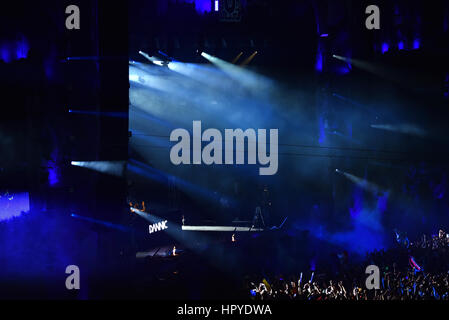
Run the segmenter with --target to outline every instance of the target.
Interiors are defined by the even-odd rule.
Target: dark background
[[[206,279],[226,284],[227,276],[238,284],[240,273],[239,263],[246,256],[227,247],[211,254],[207,247],[183,260],[182,266],[186,271],[178,283],[167,275],[181,267],[175,264],[154,266],[136,265],[135,252],[179,242],[166,233],[151,239],[145,234],[147,223],[129,214],[128,199],[145,200],[158,216],[179,222],[182,213],[192,222],[230,223],[235,216],[230,214],[214,199],[204,199],[189,188],[169,187],[167,175],[174,174],[180,179],[237,199],[235,209],[242,219],[251,219],[255,208],[262,200],[264,185],[270,189],[271,219],[274,225],[289,216],[287,228],[291,237],[278,241],[250,239],[242,248],[253,247],[254,257],[246,265],[256,268],[262,252],[272,243],[273,263],[264,267],[276,270],[298,265],[307,268],[321,260],[323,268],[330,265],[327,253],[345,249],[357,254],[388,244],[394,226],[411,233],[432,232],[447,224],[448,202],[447,188],[448,160],[448,1],[376,1],[381,10],[381,31],[369,31],[364,28],[366,1],[242,1],[242,16],[240,22],[221,22],[210,1],[198,1],[196,6],[187,1],[104,1],[84,0],[76,3],[81,8],[81,30],[65,30],[65,11],[68,1],[16,2],[3,4],[0,25],[0,92],[3,114],[0,120],[0,191],[3,195],[28,193],[30,211],[10,219],[10,209],[3,210],[0,219],[0,297],[5,298],[28,298],[181,297],[202,298],[208,286],[195,285],[196,278],[188,276],[202,271]],[[182,62],[207,63],[198,53],[204,51],[230,62],[242,50],[246,56],[257,50],[258,54],[249,68],[276,81],[274,116],[261,119],[262,124],[280,129],[280,143],[296,145],[280,149],[280,174],[266,179],[258,177],[253,168],[222,170],[208,168],[200,172],[158,164],[156,153],[147,152],[141,160],[164,172],[162,180],[153,181],[133,176],[118,178],[71,166],[70,161],[108,161],[135,158],[136,152],[129,134],[129,60],[146,61],[137,54],[139,50],[161,57],[159,50]],[[65,266],[76,263],[89,280],[81,292],[72,294],[64,289]],[[389,191],[386,206],[382,202],[385,194],[370,194],[335,172],[337,168],[382,186]],[[372,129],[371,124],[411,123],[428,132],[426,137]],[[334,54],[364,61],[377,72],[351,66],[333,58]],[[230,263],[227,271],[210,265],[215,254]],[[303,261],[286,262],[291,252],[304,252]],[[71,213],[105,222],[109,225],[74,219]],[[101,112],[123,112],[125,117],[104,117]],[[70,114],[69,110],[93,111],[98,115]],[[179,288],[159,294],[147,288]],[[131,228],[131,232],[116,231],[110,224]],[[303,232],[311,234],[308,242],[296,240]],[[213,124],[219,127],[224,114],[216,114]],[[312,252],[323,247],[323,257],[315,257]],[[280,113],[290,119],[288,123],[278,121]],[[66,57],[95,57],[86,59],[68,61]],[[243,191],[233,194],[236,180]],[[173,281],[167,287],[161,278]],[[174,204],[171,191],[178,195]]]

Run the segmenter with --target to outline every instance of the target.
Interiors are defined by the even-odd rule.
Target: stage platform
[[[229,226],[185,226],[185,225],[181,227],[183,231],[192,231],[213,232],[260,232],[264,231],[264,229],[258,228],[245,227]]]

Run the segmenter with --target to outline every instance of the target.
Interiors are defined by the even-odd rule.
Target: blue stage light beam
[[[96,224],[98,224],[108,228],[118,230],[122,232],[129,232],[133,231],[133,229],[122,225],[116,224],[110,222],[82,216],[72,213],[71,216],[72,217],[76,219],[82,220]]]
[[[152,167],[144,163],[131,159],[126,167],[128,171],[141,176],[158,182],[164,184],[168,183],[170,181],[174,181],[181,188],[188,191],[198,194],[207,199],[215,199],[221,195],[212,191],[179,178],[173,175],[168,174]],[[234,204],[236,202],[232,199],[227,198],[230,204]]]
[[[227,88],[226,83],[227,81],[231,81],[233,80],[228,78],[221,70],[209,65],[188,63],[176,62],[171,62],[168,66],[169,69],[175,72],[190,78],[210,87],[213,87],[217,89],[223,89],[223,87]]]
[[[386,77],[390,76],[392,73],[388,71],[385,67],[369,62],[353,58],[346,57],[337,55],[333,55],[334,58],[341,61],[345,62],[362,70],[375,74],[379,76]]]
[[[71,165],[88,169],[111,175],[120,177],[124,176],[126,165],[126,161],[71,161]]]
[[[358,186],[364,190],[365,190],[375,195],[383,194],[386,191],[378,185],[363,178],[358,177],[352,174],[336,169],[336,173],[342,174],[344,176]]]
[[[425,137],[429,134],[425,130],[413,124],[409,124],[405,123],[403,124],[375,124],[371,125],[371,128],[388,131],[393,132],[397,132],[403,134],[417,136],[421,137]]]
[[[147,53],[140,51],[139,52],[140,56],[141,55],[154,64],[160,66],[164,66],[168,64],[168,62],[163,61],[155,57],[151,56],[150,57]]]
[[[240,83],[247,88],[260,90],[260,92],[271,89],[274,83],[269,79],[263,76],[256,73],[252,72],[245,68],[240,67],[204,52],[202,52],[201,55],[203,57],[207,60],[221,69],[232,78]]]
[[[152,224],[158,222],[155,217],[154,215],[151,215],[145,212],[135,208],[130,208],[131,212],[132,212],[138,215],[144,219]],[[160,219],[159,221],[161,221]]]
[[[416,73],[411,69],[405,69],[395,68],[381,64],[381,63],[366,61],[358,59],[340,56],[338,55],[332,55],[336,59],[346,62],[352,66],[354,66],[361,70],[371,73],[377,76],[394,82],[402,86],[412,87],[416,88],[425,83],[423,82],[421,83],[416,81]]]
[[[171,62],[179,62],[179,61],[168,55],[160,50],[159,49],[158,53],[163,56]]]
[[[185,88],[185,82],[183,83],[178,79],[169,74],[172,72],[167,68],[157,68],[153,67],[152,70],[160,70],[160,72],[154,72],[150,73],[149,70],[144,70],[135,66],[129,66],[129,81],[150,89],[154,89],[160,92],[164,93],[168,93],[172,95],[179,101],[183,94],[192,89],[188,88]]]

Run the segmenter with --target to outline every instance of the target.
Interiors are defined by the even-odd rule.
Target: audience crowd
[[[339,272],[330,275],[316,271],[307,273],[307,277],[302,274],[285,278],[279,275],[273,279],[262,278],[248,280],[247,287],[252,299],[257,300],[312,300],[316,301],[331,300],[449,300],[449,239],[444,231],[440,230],[438,234],[431,237],[424,235],[415,242],[410,242],[406,235],[396,232],[397,245],[387,250],[376,250],[367,254],[364,263],[350,263],[345,259],[340,258]],[[379,288],[369,289],[366,284],[367,278],[371,275],[366,273],[366,268],[373,265],[379,267]]]

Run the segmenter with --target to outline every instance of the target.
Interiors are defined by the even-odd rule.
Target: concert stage
[[[182,230],[185,231],[193,231],[214,232],[259,232],[264,231],[264,229],[258,228],[246,227],[224,226],[182,226]]]

